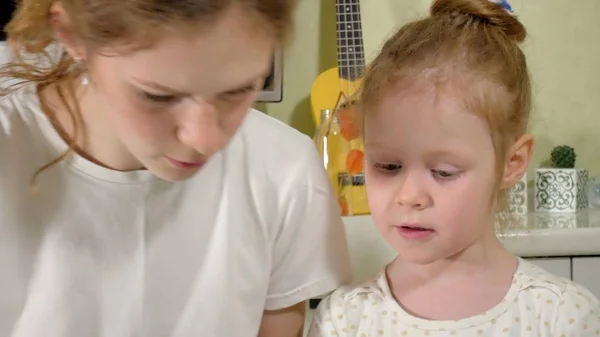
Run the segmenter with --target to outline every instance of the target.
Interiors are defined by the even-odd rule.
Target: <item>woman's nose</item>
[[[218,112],[213,106],[207,103],[195,104],[193,109],[186,113],[183,121],[181,121],[177,134],[180,142],[184,145],[193,149],[199,153],[207,157],[219,151],[225,145],[227,137],[220,123]]]

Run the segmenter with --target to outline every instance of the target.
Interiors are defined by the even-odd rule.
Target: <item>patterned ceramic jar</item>
[[[535,172],[535,176],[534,180],[535,184],[534,193],[536,211],[542,211],[560,213],[572,213],[589,208],[588,207],[587,184],[589,179],[589,174],[587,169],[580,169],[576,168],[570,169],[566,168],[538,168]]]

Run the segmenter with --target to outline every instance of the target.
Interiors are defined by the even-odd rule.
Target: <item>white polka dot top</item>
[[[309,337],[394,337],[409,336],[449,337],[453,336],[468,337],[505,337],[509,336],[570,337],[600,336],[600,302],[590,291],[571,281],[552,274],[526,260],[519,259],[519,265],[510,288],[501,302],[483,314],[456,321],[429,320],[416,317],[404,311],[392,296],[384,271],[380,272],[374,279],[357,286],[340,288],[324,299],[319,306],[308,334]]]

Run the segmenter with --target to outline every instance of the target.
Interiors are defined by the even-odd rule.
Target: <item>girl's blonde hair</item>
[[[14,59],[0,69],[0,79],[10,81],[12,85],[2,87],[1,94],[6,95],[22,84],[33,82],[37,84],[38,92],[50,85],[80,76],[82,72],[81,67],[64,51],[59,55],[51,55],[50,47],[55,44],[54,32],[51,26],[51,9],[55,3],[60,1],[68,17],[73,38],[89,49],[95,51],[117,50],[124,53],[149,47],[163,34],[168,30],[204,25],[208,26],[233,4],[244,6],[246,14],[257,19],[256,23],[277,39],[281,45],[285,44],[292,33],[294,8],[297,0],[176,0],[172,1],[158,0],[20,0],[12,19],[5,28]],[[70,106],[67,102],[74,102],[74,87],[62,91],[58,85],[60,98],[70,115],[75,129],[72,138],[76,138],[81,127],[79,106]],[[60,161],[76,148],[77,139],[68,139],[69,150],[61,156],[38,170],[33,179],[45,169]],[[47,105],[40,96],[44,110],[50,114]]]
[[[362,117],[377,107],[383,94],[401,83],[409,84],[421,76],[425,70],[434,69],[444,74],[445,85],[451,84],[462,96],[462,102],[467,109],[485,119],[489,127],[495,150],[497,171],[496,191],[501,210],[506,210],[506,191],[499,188],[509,150],[516,140],[526,133],[531,109],[531,87],[525,55],[518,45],[526,38],[526,30],[519,20],[498,5],[488,0],[435,0],[431,7],[429,16],[404,25],[385,43],[381,51],[367,69],[359,95],[359,110]]]

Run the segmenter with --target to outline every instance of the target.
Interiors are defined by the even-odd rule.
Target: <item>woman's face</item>
[[[209,158],[224,147],[233,136],[253,103],[268,73],[275,42],[265,31],[253,26],[256,22],[243,12],[240,6],[232,6],[213,24],[179,34],[174,32],[164,36],[151,48],[124,55],[110,55],[94,54],[85,56],[85,63],[91,82],[87,86],[80,102],[90,146],[90,155],[107,166],[119,170],[128,170],[146,168],[165,180],[176,181],[189,178],[200,169]]]

